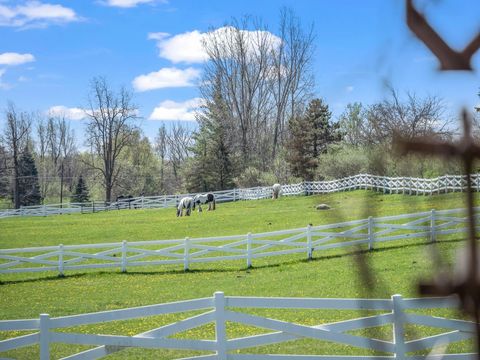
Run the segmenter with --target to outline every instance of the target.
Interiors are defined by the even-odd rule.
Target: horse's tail
[[[214,197],[212,203],[213,204],[212,209],[213,210],[215,210],[216,206],[216,201]]]
[[[178,218],[181,215],[183,206],[183,199],[181,200],[180,201],[177,207],[177,210],[176,214]]]

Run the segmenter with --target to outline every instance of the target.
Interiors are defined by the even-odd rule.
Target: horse
[[[213,193],[209,193],[205,194],[198,194],[194,197],[193,202],[193,210],[195,210],[195,206],[198,205],[198,212],[202,212],[201,204],[205,204],[208,203],[208,211],[213,210],[215,210],[216,206],[216,204],[215,197]]]
[[[275,183],[272,187],[272,199],[277,199],[281,193],[282,192],[282,188],[280,184],[279,183]]]
[[[131,202],[133,202],[135,200],[132,195],[124,196],[126,195],[121,195],[116,197],[116,203],[117,209],[123,208],[122,209],[127,207],[127,205],[130,210],[131,208]],[[134,208],[137,209],[137,204],[134,204]]]
[[[192,198],[190,197],[185,197],[180,200],[180,201],[177,208],[177,214],[176,212],[177,217],[182,216],[183,216],[183,209],[186,209],[186,216],[190,216],[190,214],[193,207],[194,210],[194,203]]]

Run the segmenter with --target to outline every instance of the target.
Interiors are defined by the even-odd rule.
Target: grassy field
[[[381,244],[366,256],[376,276],[373,290],[365,290],[351,251],[341,249],[315,254],[314,261],[304,261],[304,255],[293,255],[255,260],[253,269],[245,270],[243,262],[195,264],[192,271],[184,273],[180,266],[142,268],[123,274],[116,270],[102,272],[98,270],[72,273],[63,278],[47,273],[0,275],[0,319],[8,319],[38,317],[41,312],[59,316],[145,305],[210,296],[216,291],[224,291],[226,295],[252,296],[313,297],[358,297],[387,298],[396,293],[409,297],[417,296],[416,285],[418,279],[428,277],[432,269],[428,253],[429,247],[423,239]],[[437,195],[432,197],[392,195],[356,191],[321,196],[282,198],[277,201],[266,200],[219,204],[216,212],[195,213],[190,217],[176,218],[174,209],[117,211],[95,214],[55,216],[44,218],[5,219],[0,222],[0,248],[51,245],[108,242],[124,240],[143,240],[238,234],[302,227],[308,224],[318,225],[374,216],[382,216],[436,209],[464,207],[462,194]],[[133,335],[190,315],[190,313],[81,327],[80,331],[94,333]],[[255,352],[290,353],[371,354],[367,351],[320,341],[298,340],[279,345],[271,345],[256,349]],[[354,312],[257,310],[253,313],[310,325],[335,321],[366,315]],[[110,356],[107,359],[167,359],[191,355],[191,352],[129,349]],[[459,236],[446,239],[438,243],[438,248],[448,260],[462,242]],[[0,356],[23,359],[38,358],[38,347],[31,347],[0,354]],[[213,326],[207,325],[179,335],[202,338],[214,338]],[[259,329],[228,324],[229,337],[257,333]],[[82,348],[55,344],[51,350],[55,359],[64,356]],[[368,330],[368,334],[378,338],[391,339],[391,328],[375,328]],[[430,333],[432,329],[407,328],[407,337]],[[450,351],[467,351],[472,346],[468,341],[450,347]],[[325,202],[333,207],[327,211],[316,211],[313,206]],[[0,333],[0,340],[21,333]],[[436,311],[436,315],[452,314],[449,311]]]

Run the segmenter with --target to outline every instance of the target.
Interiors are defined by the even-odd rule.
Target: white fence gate
[[[50,271],[54,271],[63,276],[68,270],[118,268],[124,273],[129,268],[141,266],[183,265],[184,270],[191,269],[191,264],[239,260],[245,261],[247,267],[252,266],[253,261],[260,258],[301,253],[305,254],[307,259],[312,259],[313,253],[335,248],[358,246],[366,246],[370,249],[374,248],[375,243],[420,238],[435,241],[438,237],[453,234],[460,234],[467,231],[468,222],[465,209],[453,209],[375,218],[371,217],[367,219],[324,225],[263,233],[204,238],[190,238],[171,240],[162,240],[90,244],[8,249],[0,249],[0,274]],[[476,219],[480,216],[479,208],[475,208]]]
[[[58,343],[96,346],[88,350],[65,357],[64,360],[96,359],[129,348],[200,350],[209,354],[190,357],[184,359],[280,360],[293,359],[297,360],[314,359],[346,360],[369,359],[374,360],[407,359],[426,359],[427,355],[409,355],[409,353],[429,349],[439,344],[445,344],[470,339],[475,336],[475,323],[463,320],[429,316],[414,312],[419,310],[458,307],[456,298],[438,298],[404,299],[399,294],[384,300],[358,299],[275,298],[224,296],[223,292],[216,292],[213,297],[126,309],[53,318],[44,313],[37,319],[0,321],[0,331],[24,330],[37,331],[31,334],[0,341],[0,352],[40,344],[40,360],[50,359],[50,343]],[[190,311],[202,309],[206,312],[133,336],[61,332],[65,328]],[[248,313],[248,309],[374,310],[382,313],[376,315],[311,326]],[[314,347],[310,355],[280,354],[255,354],[255,347],[292,341],[297,339],[312,339],[337,343],[355,348],[361,348],[388,354],[383,356],[345,356],[329,354],[316,354]],[[175,334],[213,322],[215,329],[215,340],[175,338]],[[349,333],[350,331],[385,325],[393,324],[392,341],[376,339]],[[258,335],[229,338],[226,330],[227,322],[257,327],[266,330]],[[405,326],[412,324],[438,329],[435,335],[412,339],[405,339]],[[439,353],[428,359],[475,359],[477,355],[472,353],[444,355]]]
[[[387,177],[365,174],[360,174],[354,176],[328,181],[316,181],[282,185],[282,194],[286,196],[319,194],[360,189],[368,189],[390,194],[429,195],[442,193],[464,191],[466,187],[466,176],[458,175],[447,175],[431,179],[404,177]],[[180,199],[185,196],[192,196],[196,194],[179,194],[171,195],[137,197],[128,199],[124,199],[108,204],[102,201],[95,201],[87,203],[76,203],[54,204],[20,207],[20,209],[16,209],[0,211],[0,219],[17,216],[47,216],[52,215],[127,209],[171,208],[177,206]],[[254,200],[272,197],[272,190],[269,186],[240,189],[234,189],[214,192],[217,202],[229,202],[243,200]],[[480,174],[472,174],[473,191],[480,191]]]

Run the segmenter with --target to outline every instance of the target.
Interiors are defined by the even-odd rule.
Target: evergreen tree
[[[227,146],[227,136],[225,126],[219,122],[213,122],[210,126],[210,135],[211,143],[207,153],[207,166],[210,172],[210,176],[213,176],[212,182],[213,182],[215,190],[220,190],[231,189],[233,186],[233,166],[231,160],[230,153]]]
[[[30,151],[27,147],[20,158],[19,164],[18,179],[18,192],[20,200],[20,205],[23,206],[37,205],[41,203],[42,199],[40,192],[40,188],[39,184],[38,173],[35,163],[34,159]]]
[[[228,118],[228,112],[223,98],[220,91],[217,90],[213,99],[205,104],[203,113],[198,116],[199,130],[194,136],[195,143],[192,149],[193,155],[193,159],[187,175],[187,187],[189,191],[209,191],[229,189],[233,187],[234,168],[232,162],[229,147]]]
[[[85,182],[82,175],[80,175],[76,186],[75,191],[71,198],[72,198],[72,202],[84,203],[89,201],[89,191]]]
[[[339,140],[338,133],[338,124],[333,124],[330,122],[332,113],[329,110],[328,105],[324,103],[322,99],[313,99],[309,104],[305,116],[306,123],[311,127],[310,150],[313,157],[317,158],[321,153],[325,153],[329,143]]]
[[[287,145],[289,152],[287,159],[291,166],[292,171],[295,176],[299,176],[308,181],[313,179],[318,163],[318,156],[327,151],[327,144],[340,140],[338,128],[338,124],[331,123],[331,113],[328,108],[328,105],[324,103],[322,99],[313,99],[309,104],[308,108],[303,116],[293,118],[289,121],[290,139]]]
[[[287,142],[288,154],[286,157],[287,161],[290,165],[291,169],[293,175],[300,177],[305,180],[312,180],[317,166],[317,162],[312,156],[308,145],[310,134],[310,130],[303,116],[299,116],[291,119],[288,124],[289,127],[290,137],[289,141]]]
[[[207,143],[208,139],[202,126],[193,136],[194,142],[192,149],[193,157],[189,159],[188,169],[186,174],[187,190],[191,192],[204,192],[209,191],[212,186],[207,166],[208,162],[207,151]]]
[[[9,194],[10,182],[10,174],[7,163],[8,163],[8,155],[4,147],[0,144],[0,198],[8,198]]]

